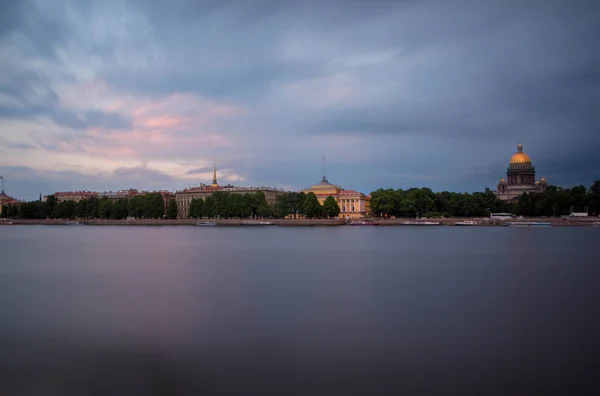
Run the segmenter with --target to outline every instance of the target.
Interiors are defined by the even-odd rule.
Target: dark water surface
[[[0,226],[0,395],[129,395],[276,394],[283,395],[474,394],[590,394],[600,390],[594,377],[600,364],[600,228],[519,229],[482,227],[333,227],[281,228],[70,226]]]

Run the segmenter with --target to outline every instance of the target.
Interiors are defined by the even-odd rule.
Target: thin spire
[[[3,174],[0,174],[0,179],[2,184],[1,185],[1,193],[4,193],[4,179]]]
[[[326,180],[325,167],[325,157],[323,153],[322,158],[322,170],[323,180]]]
[[[215,187],[218,183],[217,182],[216,163],[216,159],[217,158],[213,157],[213,179],[212,183]]]

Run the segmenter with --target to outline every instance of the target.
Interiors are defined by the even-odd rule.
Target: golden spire
[[[216,165],[216,160],[214,156],[213,159],[213,177],[212,186],[214,187],[218,186],[217,180]]]
[[[523,147],[521,143],[519,143],[517,147],[518,149],[518,153],[523,153]]]

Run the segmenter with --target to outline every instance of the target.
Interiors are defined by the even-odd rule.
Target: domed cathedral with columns
[[[529,156],[523,152],[523,146],[519,143],[517,147],[517,151],[511,158],[505,180],[504,176],[498,184],[496,193],[499,199],[505,201],[516,201],[524,193],[539,193],[545,191],[547,184],[547,180],[543,177],[538,181],[535,180],[535,169]]]
[[[359,218],[372,215],[370,200],[370,196],[354,190],[348,190],[344,189],[340,186],[330,183],[324,175],[321,181],[307,189],[301,190],[306,194],[311,192],[315,194],[321,206],[328,196],[332,196],[336,201],[340,209],[340,218]],[[323,155],[323,174],[325,174],[325,158]]]

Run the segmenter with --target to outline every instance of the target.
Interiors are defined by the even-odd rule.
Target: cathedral
[[[505,201],[516,201],[524,193],[537,193],[545,191],[547,184],[547,180],[543,177],[538,181],[535,180],[535,169],[532,164],[530,157],[524,153],[522,144],[518,144],[516,153],[511,157],[506,179],[503,177],[498,184],[496,193],[499,199]]]

